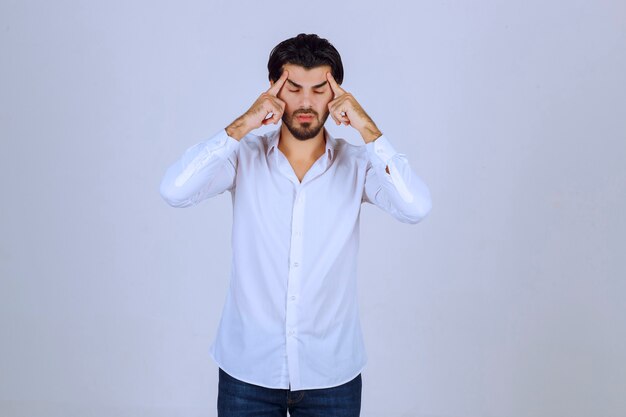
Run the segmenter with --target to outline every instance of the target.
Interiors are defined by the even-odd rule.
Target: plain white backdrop
[[[188,147],[211,136],[241,114],[268,85],[266,67],[269,50],[279,42],[304,31],[328,38],[342,54],[346,73],[343,87],[353,94],[431,188],[434,210],[418,225],[403,225],[373,206],[362,207],[359,294],[369,362],[363,373],[363,416],[460,417],[616,417],[626,415],[626,259],[626,4],[622,1],[359,1],[277,2],[237,1],[0,1],[0,415],[8,417],[115,417],[216,416],[217,370],[208,354],[226,293],[230,264],[231,201],[228,192],[189,209],[173,209],[160,199],[157,187],[166,168]],[[355,131],[329,123],[331,133],[359,142]]]

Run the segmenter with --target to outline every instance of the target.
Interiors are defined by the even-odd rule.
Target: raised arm
[[[232,191],[235,186],[239,141],[252,130],[270,123],[276,124],[280,121],[286,104],[276,96],[279,92],[288,76],[288,72],[284,70],[280,79],[272,83],[269,89],[263,93],[259,97],[247,111],[224,129],[205,142],[200,143],[188,149],[179,160],[169,167],[161,182],[160,189],[161,196],[171,205],[175,207],[186,207],[194,205],[205,199],[221,193],[227,190]]]
[[[391,214],[395,218],[406,223],[417,223],[427,215],[431,208],[431,202],[430,191],[426,185],[412,170],[405,156],[396,152],[387,138],[382,134],[373,121],[353,96],[338,85],[331,73],[327,73],[327,78],[335,97],[328,105],[330,114],[337,125],[343,124],[357,129],[363,138],[367,151],[368,161],[365,186],[362,201],[372,203]]]

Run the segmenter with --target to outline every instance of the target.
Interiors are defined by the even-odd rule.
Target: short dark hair
[[[326,65],[331,66],[331,73],[338,84],[342,83],[344,74],[343,70],[343,66],[340,55],[336,48],[327,40],[315,34],[306,34],[302,33],[294,37],[283,41],[273,48],[270,54],[268,64],[269,80],[274,82],[279,79],[282,73],[283,65],[288,64],[298,65],[308,69]]]

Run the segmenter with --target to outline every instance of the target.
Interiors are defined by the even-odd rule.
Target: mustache
[[[311,109],[300,109],[295,111],[294,110],[293,115],[294,117],[300,115],[314,115],[318,117],[319,117],[319,114],[315,111]]]

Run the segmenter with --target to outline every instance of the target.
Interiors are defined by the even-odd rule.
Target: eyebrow
[[[302,85],[296,83],[289,79],[287,79],[287,83],[288,81],[293,87],[298,88],[302,88]],[[325,81],[321,83],[313,86],[312,88],[315,89],[320,88],[324,86],[329,82],[327,81]]]

